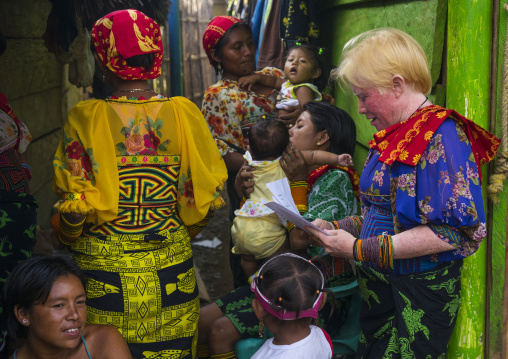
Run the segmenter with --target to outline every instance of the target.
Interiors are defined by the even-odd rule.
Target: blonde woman
[[[330,237],[314,231],[315,236],[326,251],[334,256],[355,259],[358,281],[364,300],[361,311],[361,334],[356,358],[440,358],[445,356],[448,341],[453,330],[460,301],[460,289],[462,260],[476,251],[486,235],[485,218],[482,196],[480,167],[491,160],[495,156],[499,143],[498,139],[456,112],[432,104],[427,97],[431,89],[431,78],[425,54],[419,44],[408,34],[392,28],[370,30],[354,38],[345,45],[340,66],[332,72],[332,77],[347,84],[358,98],[358,109],[378,131],[369,143],[370,149],[360,181],[362,208],[362,216],[348,218],[331,223],[316,219],[317,226],[329,230]]]

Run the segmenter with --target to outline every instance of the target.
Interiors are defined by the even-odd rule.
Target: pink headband
[[[323,296],[323,292],[319,293],[318,297],[310,309],[307,309],[299,312],[298,317],[296,316],[296,312],[290,312],[277,305],[272,304],[259,290],[256,284],[256,278],[253,278],[251,286],[251,291],[255,293],[256,298],[266,312],[282,320],[292,320],[306,317],[317,318],[319,309]],[[259,271],[258,274],[262,273],[263,269],[266,264],[280,256],[291,256],[306,261],[316,268],[320,274],[321,278],[321,288],[324,288],[324,278],[320,270],[311,262],[300,256],[290,253],[284,253],[269,260],[264,264]]]

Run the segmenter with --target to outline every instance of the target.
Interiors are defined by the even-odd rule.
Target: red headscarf
[[[210,21],[204,33],[203,38],[203,47],[208,57],[210,64],[213,65],[215,61],[211,58],[211,50],[215,47],[218,42],[232,25],[236,23],[241,22],[241,20],[234,17],[228,16],[217,16]]]
[[[130,9],[126,10],[121,10],[112,12],[100,19],[94,24],[91,35],[94,47],[103,63],[114,73],[121,78],[126,80],[153,79],[160,76],[163,50],[160,30],[158,25],[154,20],[137,10]],[[143,66],[132,67],[127,65],[125,59],[147,53],[154,53],[154,61],[152,66],[148,72]]]

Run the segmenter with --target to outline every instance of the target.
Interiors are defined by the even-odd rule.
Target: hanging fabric
[[[280,34],[288,49],[294,46],[298,40],[298,42],[307,42],[317,46],[321,45],[319,37],[318,14],[318,1],[314,0],[281,0],[280,27]]]
[[[259,49],[259,54],[257,62],[257,68],[262,69],[266,67],[275,67],[283,70],[284,58],[284,47],[280,36],[279,23],[281,4],[281,0],[272,0],[271,8],[266,21],[265,29]]]

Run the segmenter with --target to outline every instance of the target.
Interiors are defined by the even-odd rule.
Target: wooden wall
[[[61,131],[66,113],[80,98],[79,90],[67,82],[67,66],[58,63],[53,54],[48,52],[41,37],[45,31],[47,18],[52,6],[48,0],[0,0],[0,28],[7,40],[7,50],[0,58],[0,91],[6,95],[20,120],[26,124],[34,140],[28,148],[29,161],[32,171],[31,191],[38,201],[39,207],[38,224],[43,228],[49,228],[49,220],[53,204],[58,200],[51,190],[53,171],[52,160],[61,135]]]

